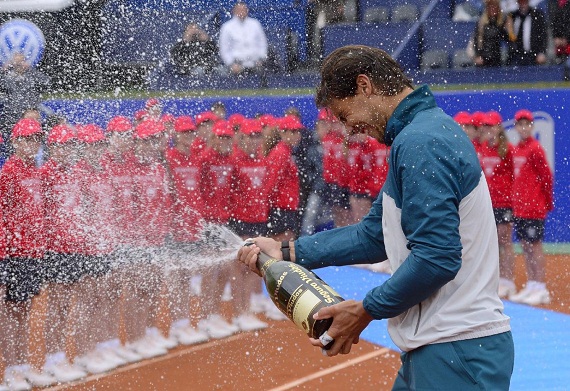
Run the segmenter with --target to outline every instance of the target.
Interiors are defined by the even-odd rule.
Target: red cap
[[[259,120],[262,127],[267,126],[273,126],[277,125],[277,120],[273,115],[269,114],[264,114],[259,117]]]
[[[317,116],[317,120],[320,121],[330,121],[332,116],[333,116],[330,110],[325,107],[319,110],[319,115]]]
[[[210,121],[215,122],[219,120],[219,119],[214,113],[210,111],[206,111],[199,114],[195,116],[195,121],[197,126],[203,123],[203,122]]]
[[[148,114],[146,110],[139,110],[134,113],[134,118],[136,121],[143,120],[146,115],[147,117],[147,113]]]
[[[479,127],[483,125],[485,121],[486,117],[486,113],[479,111],[477,111],[472,114],[472,124],[477,127]]]
[[[129,118],[122,116],[115,116],[109,121],[106,128],[107,132],[115,132],[120,133],[127,132],[132,130],[133,126]]]
[[[460,111],[454,116],[454,120],[460,125],[473,125],[473,119],[471,114],[465,111]]]
[[[486,118],[485,116],[484,124],[490,126],[494,126],[502,124],[503,120],[501,114],[496,111],[490,111],[486,113]]]
[[[297,131],[303,129],[304,127],[300,120],[295,116],[289,115],[279,119],[279,129],[282,130]]]
[[[246,118],[245,116],[239,113],[234,113],[228,117],[228,122],[233,126],[238,125],[242,125],[242,124]]]
[[[12,130],[12,137],[16,138],[17,137],[25,137],[30,136],[36,134],[42,134],[42,129],[40,123],[33,119],[26,118],[18,121],[14,126]]]
[[[194,131],[196,130],[196,126],[193,120],[190,116],[179,116],[175,121],[174,126],[174,130],[181,133],[185,132]]]
[[[163,122],[155,120],[150,119],[142,122],[135,128],[135,138],[141,139],[145,139],[161,133],[165,131],[165,127]]]
[[[522,110],[517,111],[515,115],[515,120],[518,121],[525,119],[531,122],[534,121],[534,117],[531,111],[524,109],[520,109]]]
[[[262,126],[260,120],[256,119],[245,119],[240,129],[241,132],[246,135],[259,134],[263,133],[262,132]]]
[[[177,118],[173,115],[169,113],[167,113],[161,116],[161,121],[167,123],[173,123],[176,119]]]
[[[222,121],[217,121],[214,125],[212,130],[214,134],[215,135],[219,137],[222,136],[228,136],[232,137],[234,136],[234,132],[229,122],[221,120]]]
[[[148,109],[152,107],[160,104],[159,100],[155,98],[149,98],[145,103],[145,108]]]
[[[105,134],[102,128],[95,124],[87,124],[85,125],[79,125],[76,127],[77,135],[77,139],[85,143],[94,143],[105,140]]]
[[[53,127],[50,132],[48,136],[47,142],[48,144],[61,143],[65,143],[71,141],[76,140],[75,130],[66,124],[60,124]]]

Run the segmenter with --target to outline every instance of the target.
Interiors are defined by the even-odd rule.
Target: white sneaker
[[[7,383],[3,383],[1,384],[0,385],[0,391],[10,391],[10,390],[6,384]]]
[[[117,354],[113,348],[107,347],[103,347],[105,348],[98,348],[104,359],[106,361],[113,364],[117,367],[122,366],[128,363],[128,361]]]
[[[261,314],[265,312],[269,308],[274,305],[272,301],[266,295],[262,294],[252,294],[250,301],[250,311],[255,314]]]
[[[524,296],[522,303],[534,306],[539,305],[549,304],[551,300],[549,292],[546,288],[542,289],[535,289],[530,292],[525,298]]]
[[[69,364],[66,360],[57,364],[44,367],[45,372],[53,375],[58,382],[65,383],[73,381],[78,380],[87,376],[86,372],[74,365]]]
[[[209,339],[208,334],[202,331],[196,330],[189,326],[182,328],[176,328],[171,331],[171,335],[177,339],[181,344],[186,345],[192,345],[204,342]]]
[[[126,347],[132,350],[143,358],[150,358],[163,355],[167,353],[167,350],[164,348],[156,345],[150,340],[144,337],[139,340],[131,344],[128,344]]]
[[[5,383],[10,391],[22,391],[31,390],[32,386],[26,379],[24,375],[24,370],[22,369],[10,368],[5,371]]]
[[[240,330],[245,331],[251,331],[263,329],[268,327],[268,324],[260,320],[253,315],[247,314],[243,314],[233,319],[233,324],[237,326]]]
[[[160,332],[156,334],[149,334],[148,337],[150,337],[153,342],[158,346],[168,350],[178,346],[178,342],[176,339],[172,338],[165,338]]]
[[[523,303],[525,298],[532,293],[532,288],[527,284],[524,288],[517,293],[510,296],[509,299],[514,302]]]
[[[46,387],[57,383],[57,380],[52,376],[44,372],[40,372],[32,368],[30,368],[22,372],[25,378],[31,385],[41,387]]]
[[[499,297],[502,298],[509,298],[515,295],[516,293],[516,287],[513,281],[504,278],[500,278],[498,292]]]
[[[198,330],[204,332],[212,338],[217,339],[225,338],[230,336],[239,331],[238,327],[230,324],[223,319],[220,315],[210,315],[207,319],[203,319],[198,322]]]
[[[121,345],[117,346],[115,346],[111,348],[118,357],[122,358],[128,362],[128,363],[132,363],[141,361],[143,358],[142,356],[134,351],[127,348]]]
[[[74,361],[74,362],[84,368],[88,372],[92,374],[97,374],[104,373],[116,368],[115,364],[106,360],[102,353],[97,350],[95,350],[85,355],[77,358]]]
[[[289,318],[284,314],[273,304],[265,313],[265,314],[268,318],[277,321],[281,321],[286,320]]]

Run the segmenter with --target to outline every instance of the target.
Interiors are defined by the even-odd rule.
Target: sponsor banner
[[[24,19],[13,19],[3,23],[0,27],[0,64],[6,63],[14,54],[19,53],[24,54],[29,63],[33,66],[37,65],[42,58],[45,48],[45,39],[41,30],[33,23]]]

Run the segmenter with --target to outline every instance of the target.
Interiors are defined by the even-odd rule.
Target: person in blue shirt
[[[430,89],[426,85],[415,88],[396,62],[381,49],[364,46],[345,46],[334,51],[324,60],[316,100],[318,106],[327,108],[345,124],[348,134],[364,133],[391,147],[387,180],[369,213],[357,224],[319,233],[283,243],[261,237],[254,239],[255,245],[241,248],[237,258],[259,274],[255,264],[260,251],[313,269],[328,266],[338,266],[389,261],[394,274],[386,282],[368,292],[362,301],[348,300],[321,310],[315,315],[316,319],[334,318],[328,333],[335,342],[326,355],[348,354],[353,344],[358,343],[362,331],[375,319],[388,319],[388,332],[401,351],[402,364],[392,390],[479,390],[483,389],[508,390],[514,362],[514,346],[510,329],[510,318],[503,313],[503,305],[498,296],[499,270],[498,241],[489,191],[472,143],[456,122],[439,108]],[[313,345],[322,347],[320,340],[310,339]]]

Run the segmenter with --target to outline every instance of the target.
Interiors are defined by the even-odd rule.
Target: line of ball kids
[[[347,142],[342,124],[323,109],[318,115],[315,132],[307,130],[297,116],[287,115],[279,118],[266,114],[254,119],[233,113],[226,121],[210,110],[193,116],[163,114],[160,102],[151,98],[133,119],[116,115],[103,129],[94,124],[72,125],[63,122],[56,125],[45,135],[38,120],[23,117],[13,128],[11,139],[13,151],[0,172],[0,320],[3,331],[0,344],[4,381],[0,389],[19,390],[73,381],[143,359],[162,355],[177,345],[191,345],[269,326],[254,314],[263,313],[272,320],[286,319],[262,292],[259,279],[236,262],[222,262],[210,267],[191,267],[199,261],[191,258],[205,223],[228,226],[243,239],[266,234],[282,241],[299,234],[302,203],[312,198],[301,194],[303,172],[297,163],[305,151],[295,152],[303,137],[316,137],[320,142],[322,185],[314,191],[320,195],[319,207],[329,208],[337,227],[358,221],[368,210],[387,176],[387,148],[367,137],[357,136]],[[230,320],[219,311],[230,286],[233,313]],[[161,328],[163,308],[167,306],[169,325]],[[37,156],[45,143],[45,163],[37,164]],[[191,306],[198,299],[197,310]]]
[[[476,150],[489,187],[497,228],[500,260],[499,265],[500,281],[498,291],[500,296],[516,302],[532,305],[548,304],[550,300],[550,293],[546,286],[545,278],[546,262],[542,246],[546,215],[554,208],[553,195],[553,175],[544,150],[539,141],[534,138],[534,117],[532,112],[522,108],[514,116],[516,131],[519,137],[518,145],[514,145],[509,142],[503,123],[503,117],[496,111],[484,112],[458,112],[454,118],[463,128],[472,141]],[[513,227],[515,234],[521,245],[525,261],[527,280],[523,288],[518,291],[514,281],[515,261],[513,246]]]

